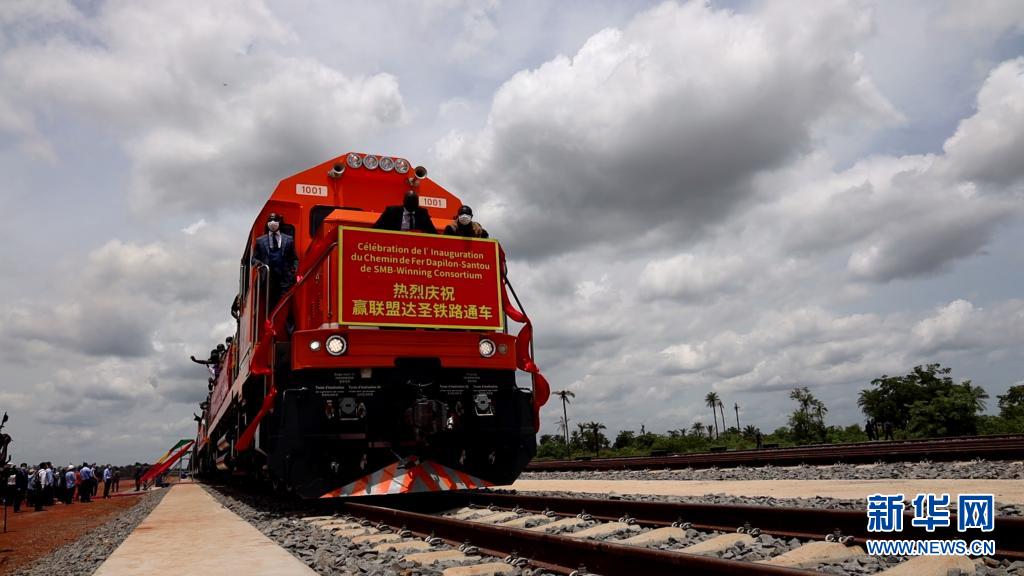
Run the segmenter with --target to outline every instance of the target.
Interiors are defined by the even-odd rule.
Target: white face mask
[[[276,232],[280,229],[279,228],[280,225],[278,221],[269,221],[267,225],[270,232]]]
[[[459,224],[464,226],[469,225],[472,221],[472,216],[467,214],[463,214],[458,216],[457,220]]]

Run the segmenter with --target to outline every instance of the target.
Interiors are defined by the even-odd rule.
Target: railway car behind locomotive
[[[534,455],[540,408],[547,400],[550,388],[532,360],[532,327],[506,277],[503,251],[496,240],[373,229],[381,214],[413,190],[438,230],[453,220],[462,202],[404,159],[351,152],[282,180],[259,214],[245,242],[239,270],[239,290],[233,313],[239,323],[229,346],[211,368],[210,391],[200,418],[193,462],[199,474],[227,473],[254,476],[305,498],[334,497],[468,488],[511,483]],[[294,277],[285,282],[264,262],[267,249],[290,249],[283,236],[291,237],[297,262]],[[265,237],[269,215],[276,214],[279,235]],[[517,370],[530,375],[532,387],[517,385]],[[522,325],[516,334],[510,332],[508,320]]]

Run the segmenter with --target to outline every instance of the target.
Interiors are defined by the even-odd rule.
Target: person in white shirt
[[[73,467],[69,466],[65,474],[65,504],[70,504],[73,502],[76,486],[76,475]]]
[[[51,463],[47,462],[45,470],[46,474],[46,478],[45,489],[44,489],[46,505],[51,506],[54,504],[54,495],[56,486],[55,477]]]
[[[45,463],[41,463],[36,473],[38,480],[38,485],[37,498],[40,507],[46,505],[48,501],[47,494],[47,475]]]
[[[83,464],[79,471],[81,478],[81,483],[79,486],[80,502],[91,502],[92,486],[95,479],[92,469],[87,464]]]
[[[103,477],[104,489],[103,498],[105,499],[109,498],[111,483],[113,478],[113,474],[110,466],[106,466],[103,472]]]

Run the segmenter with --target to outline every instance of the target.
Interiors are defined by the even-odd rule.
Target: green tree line
[[[640,431],[622,430],[612,442],[605,434],[606,425],[593,421],[578,423],[570,427],[567,407],[575,394],[570,391],[555,392],[562,400],[563,415],[559,420],[560,434],[546,434],[539,437],[538,458],[626,456],[716,450],[753,449],[759,447],[782,447],[821,443],[858,442],[885,438],[907,439],[1024,432],[1024,384],[1011,386],[1005,395],[997,395],[999,412],[996,416],[984,414],[989,397],[985,390],[968,380],[955,382],[951,376],[951,369],[936,363],[918,366],[904,376],[884,375],[871,381],[870,387],[860,391],[857,402],[865,417],[864,425],[835,426],[826,424],[828,408],[805,387],[792,389],[788,396],[797,404],[784,425],[765,435],[753,425],[740,427],[740,406],[734,403],[735,425],[727,424],[723,401],[716,392],[708,392],[704,404],[713,411],[713,423],[697,421],[662,433],[649,432],[642,425]]]

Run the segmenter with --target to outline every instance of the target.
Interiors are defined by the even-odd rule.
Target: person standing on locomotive
[[[446,226],[444,230],[444,235],[450,235],[466,237],[483,238],[488,238],[489,234],[481,225],[473,220],[473,212],[471,207],[467,205],[463,205],[459,209],[454,222]]]
[[[282,217],[276,213],[270,213],[265,228],[265,234],[257,238],[253,252],[252,263],[260,262],[269,268],[269,305],[271,310],[283,295],[294,285],[298,261],[295,250],[294,239],[289,235],[282,232],[280,228],[284,221]]]
[[[375,223],[372,228],[399,231],[414,231],[434,234],[438,234],[426,208],[420,207],[418,194],[413,190],[409,190],[404,195],[402,205],[394,205],[386,207],[384,211]]]

